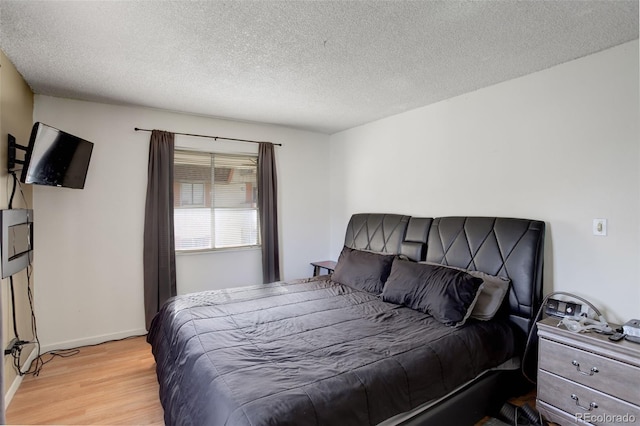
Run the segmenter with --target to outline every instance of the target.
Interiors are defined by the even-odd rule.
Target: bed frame
[[[487,217],[452,217],[424,218],[393,214],[378,214],[364,213],[353,215],[348,224],[345,237],[345,246],[356,249],[406,256],[414,261],[427,261],[510,278],[512,284],[504,310],[516,332],[520,356],[524,350],[526,338],[534,323],[536,314],[542,298],[542,285],[545,225],[543,221],[509,218]],[[471,425],[502,404],[507,396],[522,392],[522,377],[519,370],[505,371],[496,370],[485,374],[409,419],[399,421],[394,424],[411,425]]]

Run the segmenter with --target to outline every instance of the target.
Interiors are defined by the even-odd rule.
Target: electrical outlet
[[[593,220],[593,235],[600,236],[606,236],[607,234],[607,219],[601,218],[597,218]]]
[[[9,343],[7,347],[5,348],[4,352],[5,356],[11,354],[14,348],[14,347],[18,346],[19,341],[18,340],[17,338],[13,338]]]

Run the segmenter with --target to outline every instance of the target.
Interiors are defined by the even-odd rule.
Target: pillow
[[[345,246],[340,255],[331,279],[336,282],[343,284],[356,289],[366,291],[377,295],[381,293],[384,285],[390,273],[394,255],[388,255],[352,249]]]
[[[415,310],[432,315],[436,319],[446,325],[462,325],[470,314],[480,292],[483,281],[463,271],[432,264],[418,263],[397,259],[393,261],[390,275],[383,289],[382,296],[383,301],[404,305]]]
[[[479,271],[472,271],[461,268],[429,262],[422,262],[424,263],[464,271],[473,276],[483,280],[483,288],[473,309],[470,316],[475,319],[486,321],[492,319],[496,314],[501,306],[504,299],[510,288],[510,279],[505,277],[495,276]]]
[[[508,278],[490,275],[480,271],[467,271],[470,275],[483,279],[483,287],[480,293],[476,304],[475,304],[471,313],[471,317],[479,320],[486,321],[492,319],[496,314],[501,306],[504,299],[510,288],[510,281]]]

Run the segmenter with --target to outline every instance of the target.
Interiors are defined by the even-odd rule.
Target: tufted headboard
[[[434,219],[428,236],[426,261],[473,270],[477,270],[498,276],[505,276],[511,279],[511,289],[509,295],[509,314],[511,321],[526,333],[531,326],[542,297],[542,273],[545,226],[544,222],[524,219],[489,217],[443,217]]]
[[[345,246],[356,249],[391,254],[402,254],[415,261],[424,260],[427,237],[433,218],[414,218],[409,216],[394,214],[371,214],[354,214],[348,223],[345,238]]]
[[[351,248],[393,254],[403,254],[416,261],[424,260],[445,265],[480,271],[510,278],[512,283],[508,299],[510,320],[527,335],[542,298],[542,278],[545,225],[543,221],[510,218],[488,217],[458,217],[418,218],[394,214],[354,214],[348,224],[345,237],[345,245]]]

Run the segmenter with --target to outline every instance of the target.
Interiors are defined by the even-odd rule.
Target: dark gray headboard
[[[492,275],[505,276],[511,279],[512,284],[509,296],[509,313],[511,320],[526,333],[531,326],[542,297],[542,276],[545,224],[541,221],[523,219],[488,217],[443,217],[434,219],[429,234],[426,261],[473,270],[483,271]]]
[[[403,254],[415,261],[424,260],[427,238],[432,220],[431,218],[413,218],[409,216],[394,214],[363,214],[353,214],[348,224],[345,237],[345,246],[355,249],[392,254]]]
[[[351,248],[394,254],[403,254],[414,260],[423,260],[511,278],[512,285],[509,296],[509,314],[511,321],[527,334],[542,298],[542,278],[545,225],[542,221],[522,219],[490,217],[461,217],[419,218],[394,214],[355,214],[350,218],[345,237],[345,245]]]

